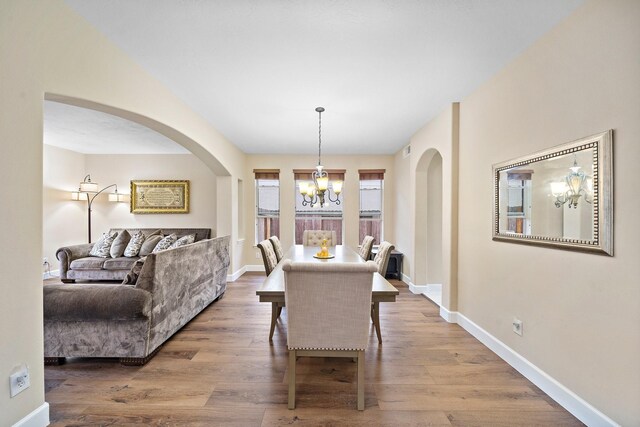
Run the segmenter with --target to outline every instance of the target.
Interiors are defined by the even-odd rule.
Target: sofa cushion
[[[163,236],[161,235],[153,235],[151,236],[147,236],[139,252],[139,256],[142,257],[149,255],[153,250],[160,240],[162,240]]]
[[[177,237],[176,234],[170,234],[159,241],[155,248],[153,249],[152,253],[155,253],[169,249],[172,244],[177,241]]]
[[[107,270],[128,270],[132,268],[135,263],[139,258],[135,257],[120,257],[116,258],[106,259],[104,263],[103,268]]]
[[[137,257],[146,238],[142,231],[137,231],[139,232],[134,233],[126,247],[123,255],[126,257]]]
[[[113,243],[117,236],[117,232],[112,232],[108,233],[103,233],[101,237],[91,249],[90,254],[92,256],[105,258],[110,256],[110,249]]]
[[[113,242],[110,249],[110,254],[111,258],[115,258],[122,257],[124,253],[124,251],[128,244],[131,239],[131,235],[126,230],[122,230],[124,231],[119,232],[116,238]]]
[[[74,259],[70,264],[70,269],[75,270],[101,270],[105,262],[105,258],[97,257],[83,257],[85,258]]]

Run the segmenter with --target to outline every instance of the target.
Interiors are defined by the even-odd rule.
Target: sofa
[[[57,250],[56,256],[60,263],[60,280],[65,283],[72,283],[77,280],[84,281],[104,281],[113,280],[122,281],[133,266],[139,257],[102,258],[89,256],[93,243],[63,247]],[[161,234],[168,235],[174,233],[178,238],[190,234],[195,234],[195,242],[210,238],[211,230],[206,228],[168,228],[164,229],[152,228],[128,228],[127,231],[132,235],[140,230],[147,236],[159,230]],[[110,230],[109,235],[113,232],[120,232],[124,229],[115,228]]]
[[[227,273],[230,261],[229,248],[230,236],[206,239],[188,245],[151,254],[137,264],[141,266],[134,284],[108,283],[45,284],[43,288],[44,320],[44,346],[45,364],[58,364],[68,357],[118,357],[123,364],[143,364],[152,357],[163,343],[211,303],[222,296],[226,289]]]

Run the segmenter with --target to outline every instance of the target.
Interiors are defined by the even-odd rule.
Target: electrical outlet
[[[27,365],[22,365],[18,371],[10,375],[10,397],[14,397],[26,389],[30,386],[30,377]]]
[[[43,259],[43,265],[47,265],[49,264],[48,259],[49,258],[45,257]]]
[[[513,332],[521,336],[523,335],[523,322],[519,319],[514,317],[513,320],[512,324]]]
[[[256,259],[260,259],[261,257],[261,255],[259,251],[257,249],[255,252],[255,257]]]

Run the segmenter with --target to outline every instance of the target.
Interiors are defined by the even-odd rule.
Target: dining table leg
[[[375,328],[379,343],[381,344],[382,342],[380,326],[379,313],[379,302],[373,302],[372,311],[372,318]]]
[[[276,323],[279,313],[278,307],[278,303],[276,302],[272,302],[271,324],[270,328],[269,341],[272,341],[272,339],[274,332]]]

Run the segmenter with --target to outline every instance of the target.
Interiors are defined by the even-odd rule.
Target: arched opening
[[[72,122],[58,121],[64,126],[78,126],[75,144],[45,145],[43,161],[43,257],[46,261],[45,277],[54,276],[58,267],[55,254],[58,247],[86,242],[89,227],[94,240],[111,227],[162,227],[186,228],[198,226],[211,229],[213,236],[230,234],[232,219],[231,207],[228,202],[232,193],[230,172],[214,155],[195,141],[170,126],[129,111],[77,98],[47,94],[45,98],[44,113],[51,112],[51,105],[62,116],[74,115]],[[190,195],[191,205],[188,215],[134,215],[129,212],[129,203],[108,203],[106,195],[111,189],[95,201],[92,217],[93,226],[88,227],[87,203],[71,202],[71,193],[87,173],[103,187],[113,185],[126,196],[129,192],[130,179],[188,179],[191,183]],[[117,146],[105,151],[77,148],[84,144],[96,146]],[[68,137],[75,132],[61,127],[58,137]],[[141,144],[140,151],[128,145]],[[165,145],[158,152],[157,147],[160,142]],[[100,138],[101,129],[104,135]]]
[[[444,280],[443,267],[443,236],[442,232],[443,214],[443,183],[442,172],[443,164],[442,157],[436,149],[430,149],[423,154],[416,168],[415,197],[415,262],[414,283],[417,291],[424,294],[440,306],[442,299],[442,285]]]
[[[94,110],[110,114],[133,122],[149,128],[167,137],[188,150],[201,160],[218,176],[229,176],[230,172],[213,154],[205,149],[197,142],[186,135],[167,125],[145,116],[119,108],[87,100],[57,94],[45,93],[45,100],[58,102],[75,106]]]

